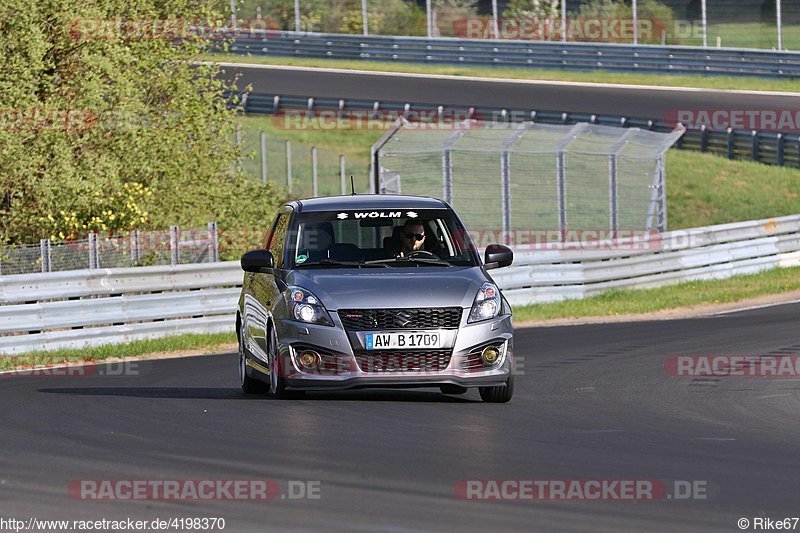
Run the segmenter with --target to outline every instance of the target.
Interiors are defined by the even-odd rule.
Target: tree
[[[187,28],[196,21],[213,27],[228,16],[215,2],[197,0],[4,0],[0,13],[0,241],[29,243],[43,237],[72,238],[88,231],[119,231],[176,224],[193,225],[216,219],[221,225],[263,223],[264,211],[274,204],[273,194],[248,181],[231,167],[238,154],[233,139],[235,109],[230,108],[224,94],[231,88],[214,65],[193,65],[190,61],[211,44],[206,37],[192,37]],[[240,201],[244,195],[254,199],[253,205]]]

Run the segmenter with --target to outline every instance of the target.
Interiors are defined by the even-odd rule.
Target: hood
[[[419,268],[402,268],[338,269],[319,269],[295,270],[286,279],[287,284],[300,286],[314,293],[329,311],[336,311],[340,309],[439,307],[471,307],[477,292],[483,283],[490,281],[478,267],[453,267],[449,268],[431,267]]]

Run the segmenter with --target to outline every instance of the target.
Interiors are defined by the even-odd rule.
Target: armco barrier
[[[224,263],[64,272],[0,277],[0,330],[0,354],[7,355],[31,351],[105,344],[184,333],[233,331],[236,303],[243,274],[237,261]],[[655,245],[642,250],[579,250],[566,248],[538,250],[516,249],[514,266],[490,272],[513,306],[586,297],[614,288],[644,288],[702,279],[718,279],[779,267],[800,266],[800,215],[667,232],[656,238]]]
[[[374,113],[378,116],[413,113],[427,117],[440,117],[478,118],[483,120],[518,121],[528,120],[548,124],[572,124],[583,122],[622,127],[634,127],[669,133],[676,126],[660,119],[552,111],[544,110],[483,107],[467,107],[428,103],[413,103],[348,99],[323,98],[255,93],[249,93],[243,100],[242,106],[245,113],[254,114],[277,114],[288,110],[312,112],[324,111]],[[733,159],[751,160],[774,165],[800,167],[800,134],[745,130],[712,131],[704,128],[699,130],[688,130],[676,144],[677,148],[710,153]]]
[[[234,315],[243,275],[238,262],[73,271],[0,277],[0,354],[5,355],[32,351],[91,346],[187,333],[208,333],[234,330]]]
[[[792,52],[726,48],[724,49],[677,46],[544,42],[513,40],[490,41],[469,39],[374,36],[288,32],[255,30],[240,33],[229,49],[235,53],[243,54],[421,63],[455,65],[551,69],[580,71],[603,70],[614,72],[627,72],[765,77],[774,78],[797,78],[800,74],[800,53]]]
[[[702,279],[723,279],[734,275],[753,273],[777,267],[800,266],[800,214],[792,216],[673,231],[662,234],[653,249],[641,251],[618,249],[613,251],[549,250],[516,250],[514,266],[496,272],[493,276],[509,301],[515,305],[558,301],[567,299],[588,297],[610,289],[625,288],[645,288]]]

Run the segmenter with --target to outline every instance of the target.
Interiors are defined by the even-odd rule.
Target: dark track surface
[[[276,401],[264,396],[244,397],[238,389],[234,354],[139,363],[141,375],[124,377],[0,377],[0,516],[78,519],[190,516],[225,517],[228,531],[310,528],[381,531],[476,530],[660,531],[735,530],[737,518],[761,515],[777,518],[799,516],[800,468],[800,381],[735,378],[704,380],[668,377],[662,366],[668,355],[800,353],[800,305],[786,305],[713,318],[643,323],[519,329],[516,338],[517,357],[525,360],[514,401],[504,405],[481,404],[475,391],[463,396],[444,396],[432,390],[378,391],[314,394],[302,401]],[[613,502],[479,502],[454,499],[452,486],[460,479],[618,479],[707,480],[710,495],[706,501]],[[246,502],[108,502],[68,499],[67,482],[79,479],[238,479],[321,480],[321,500]]]
[[[284,95],[364,99],[414,103],[442,104],[605,114],[658,119],[675,110],[773,110],[798,108],[798,97],[792,96],[727,93],[710,90],[686,92],[680,91],[631,89],[614,87],[589,87],[570,85],[537,85],[509,82],[496,82],[449,79],[428,79],[409,77],[276,69],[238,67],[225,67],[228,75],[241,74],[240,88],[252,83],[255,92]]]

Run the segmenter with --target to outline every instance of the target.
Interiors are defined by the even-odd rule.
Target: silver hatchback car
[[[297,397],[305,391],[335,390],[356,388],[437,387],[445,394],[459,394],[477,386],[484,402],[507,402],[513,397],[513,336],[511,308],[486,270],[511,265],[514,253],[504,245],[488,245],[483,263],[461,220],[446,202],[429,198],[393,195],[352,195],[293,201],[282,206],[261,248],[245,254],[240,261],[245,274],[236,318],[241,386],[245,393],[270,392],[277,398]]]

